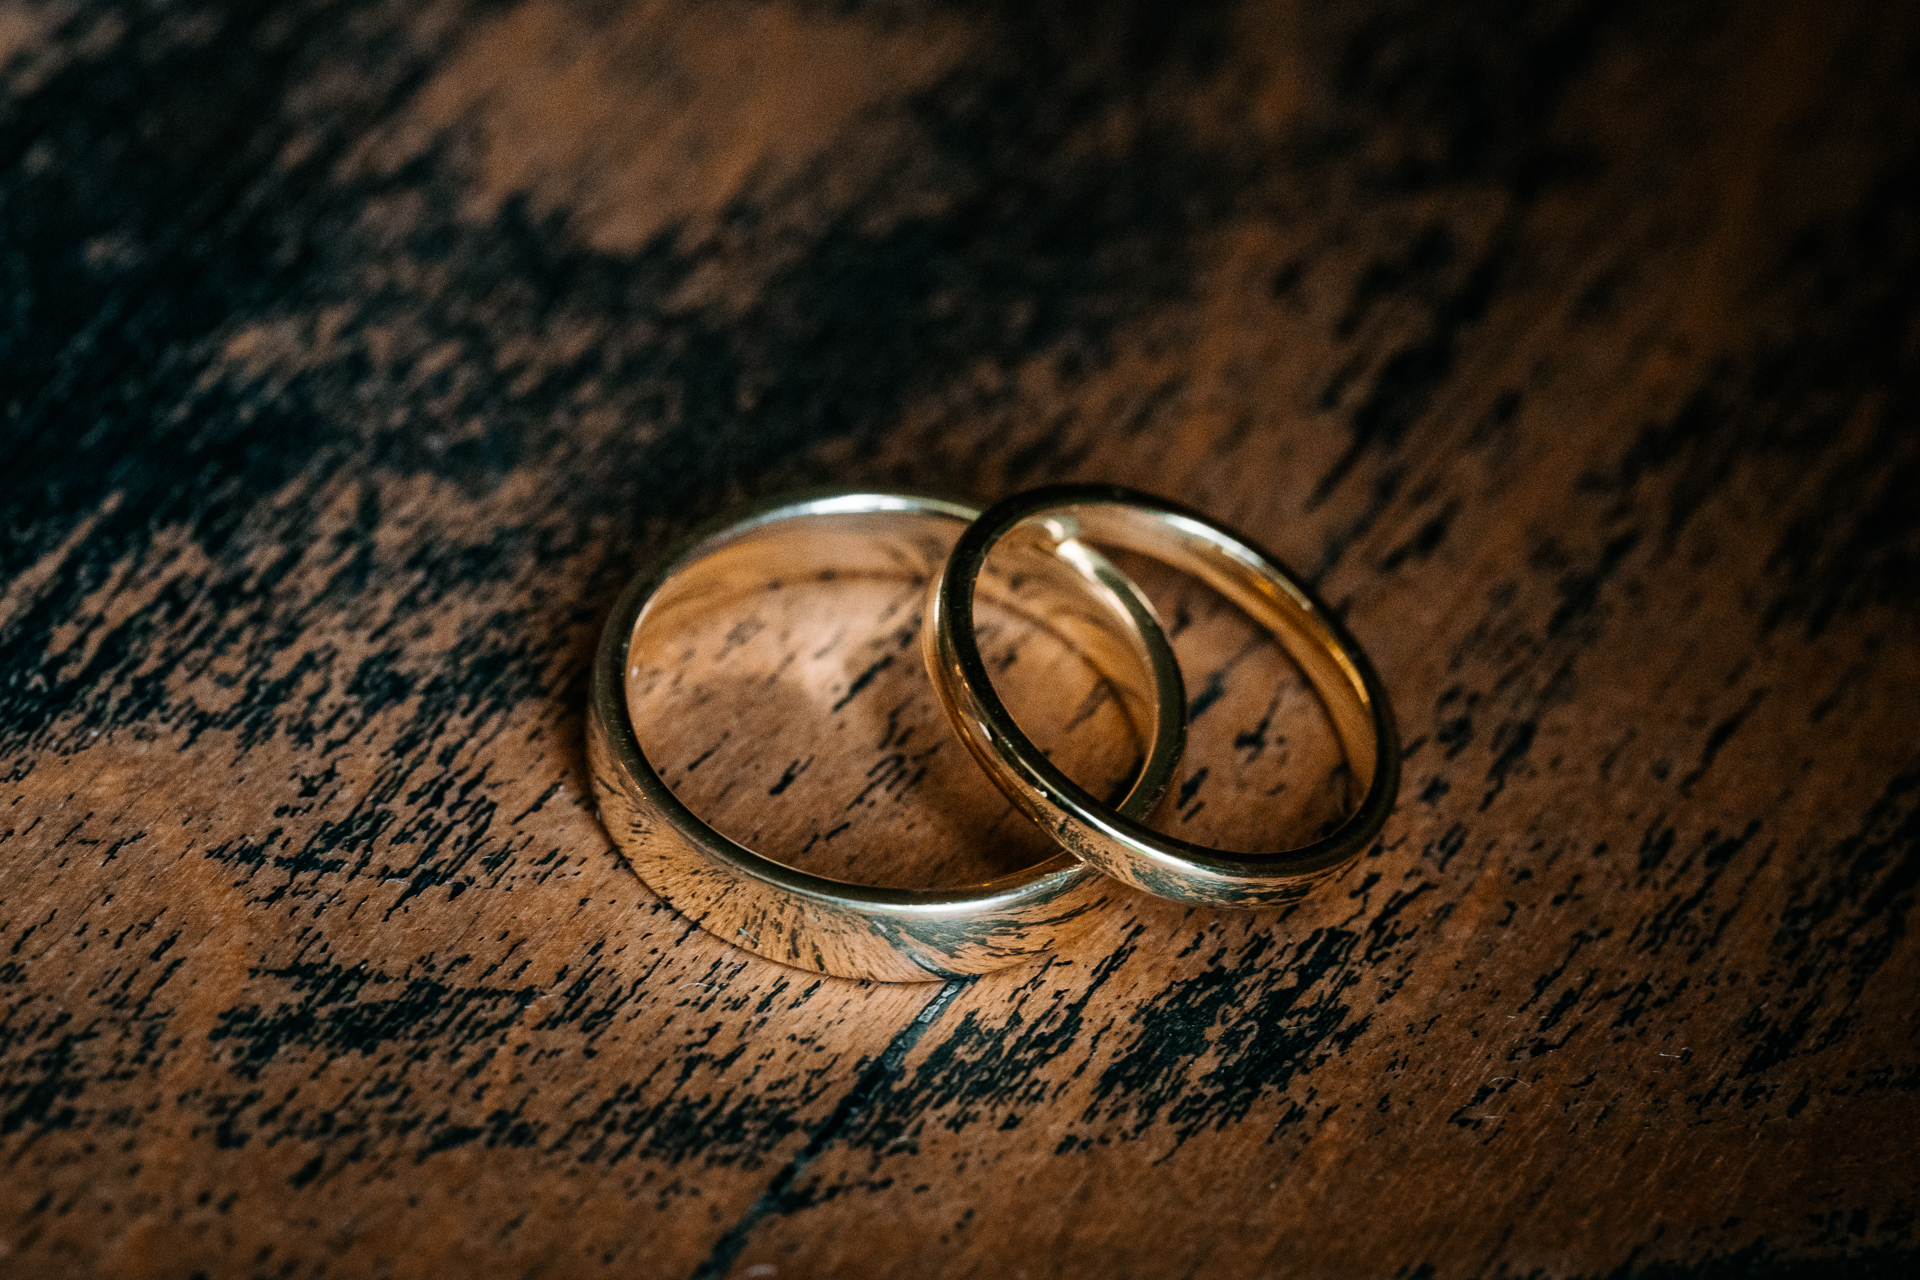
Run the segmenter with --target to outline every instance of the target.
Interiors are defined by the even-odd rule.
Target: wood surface
[[[1920,8],[1806,3],[863,4],[557,0],[244,4],[7,0],[0,25],[0,1275],[23,1276],[1895,1277],[1920,1273],[1920,954],[1912,932],[1920,853]],[[1127,898],[1073,953],[967,983],[888,986],[809,977],[729,948],[657,904],[604,838],[585,793],[582,716],[590,646],[619,586],[675,534],[748,498],[806,483],[926,487],[982,500],[1063,478],[1131,483],[1200,507],[1260,538],[1340,609],[1392,690],[1408,760],[1398,809],[1368,857],[1293,909],[1244,915]],[[772,602],[752,654],[722,653],[733,619],[696,638],[648,733],[688,762],[737,729],[699,802],[771,847],[910,882],[1021,854],[1003,805],[967,775],[907,657],[852,687],[915,624],[897,589]],[[1201,590],[1143,566],[1187,668],[1194,739],[1169,824],[1244,848],[1284,842],[1340,801],[1324,718],[1287,663]],[[1123,724],[1075,720],[1095,677],[1017,627],[997,635],[1028,714],[1090,773],[1128,766]],[[781,667],[838,618],[839,649]]]

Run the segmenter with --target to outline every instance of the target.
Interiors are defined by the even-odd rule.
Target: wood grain
[[[1920,1037],[1911,918],[1920,877],[1920,435],[1920,30],[1906,6],[1334,3],[1147,6],[485,3],[88,4],[0,6],[0,765],[0,1273],[39,1276],[815,1275],[1600,1277],[1907,1276],[1920,1264]],[[915,485],[985,499],[1060,478],[1127,482],[1209,510],[1270,545],[1344,614],[1392,690],[1408,753],[1401,803],[1377,847],[1341,880],[1282,913],[1193,912],[1133,896],[1073,955],[939,989],[815,980],[727,948],[652,899],[586,806],[581,722],[589,647],[620,584],[671,537],[745,498],[804,483]],[[819,725],[906,624],[895,591],[779,607],[740,654],[723,626],[661,672],[661,730],[692,761],[721,721],[758,727],[689,777],[725,823],[886,877],[951,876],[1020,850],[981,839],[1008,825],[899,659]],[[1313,826],[1342,798],[1325,719],[1286,661],[1196,586],[1141,565],[1185,664],[1194,737],[1168,824],[1243,849]],[[1095,774],[1132,759],[1119,724],[1074,723],[1097,686],[1071,655],[1014,626],[1001,637],[1024,713]],[[861,809],[846,842],[824,840],[909,727],[946,772]],[[867,627],[803,663],[823,613]],[[756,704],[749,675],[786,670],[792,687]]]

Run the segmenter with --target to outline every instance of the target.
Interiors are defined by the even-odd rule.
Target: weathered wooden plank
[[[610,594],[650,543],[632,497],[659,484],[624,467],[619,491],[573,506],[593,458],[546,471],[496,447],[527,426],[476,426],[470,365],[446,355],[466,321],[425,313],[434,249],[403,237],[409,192],[339,189],[328,175],[451,36],[402,7],[355,13],[33,13],[8,105],[9,380],[10,462],[32,481],[7,492],[7,816],[0,941],[7,951],[0,1103],[8,1264],[41,1273],[442,1273],[463,1258],[512,1270],[689,1269],[834,1110],[928,997],[925,991],[816,982],[747,959],[659,908],[617,860],[584,803],[581,733],[585,656]],[[495,263],[467,296],[483,310],[524,285],[511,264]],[[504,356],[483,362],[495,387],[522,376],[506,329]],[[553,319],[521,296],[522,344]],[[550,420],[547,444],[569,454],[581,438]],[[534,338],[534,360],[572,357]]]
[[[1395,689],[1410,746],[1407,794],[1380,847],[1334,891],[1274,918],[1183,913],[1145,903],[1075,963],[980,981],[958,995],[872,1108],[805,1168],[726,1260],[812,1275],[897,1266],[960,1274],[1436,1274],[1767,1273],[1810,1255],[1895,1275],[1912,1263],[1914,1020],[1905,994],[1916,963],[1901,922],[1913,896],[1915,815],[1912,440],[1902,423],[1912,310],[1899,296],[1914,267],[1906,158],[1814,190],[1796,171],[1836,164],[1821,124],[1862,111],[1883,91],[1837,85],[1857,68],[1789,18],[1707,76],[1664,84],[1673,64],[1611,68],[1610,130],[1622,114],[1695,117],[1695,136],[1600,154],[1580,191],[1487,210],[1476,192],[1423,192],[1400,206],[1402,251],[1378,253],[1393,214],[1377,208],[1371,263],[1321,248],[1285,263],[1285,305],[1257,287],[1277,269],[1273,235],[1223,238],[1207,322],[1163,354],[1166,369],[1203,367],[1238,346],[1227,393],[1249,420],[1227,434],[1194,425],[1176,438],[1218,452],[1181,480],[1325,577]],[[1197,723],[1195,767],[1230,757],[1263,714],[1263,686],[1231,680]],[[1088,428],[1086,472],[1150,483],[1156,465]],[[1314,411],[1355,420],[1354,450],[1329,461],[1297,419]],[[1761,185],[1770,165],[1792,194],[1724,193],[1728,175]],[[1260,812],[1209,775],[1211,804]],[[1189,651],[1189,672],[1217,668],[1221,652]],[[1113,397],[1138,367],[1103,379]]]
[[[839,1087],[925,999],[909,989],[825,984],[747,960],[656,905],[611,856],[581,798],[573,716],[556,725],[504,718],[443,766],[435,758],[473,724],[454,719],[410,760],[393,742],[410,727],[402,711],[330,754],[331,778],[309,773],[311,754],[264,745],[238,750],[231,734],[114,733],[67,758],[43,754],[22,779],[10,806],[6,1034],[10,1245],[43,1265],[121,1271],[336,1265],[395,1274],[439,1272],[454,1255],[561,1271],[602,1263],[685,1268],[832,1109]],[[395,799],[439,787],[446,792],[395,815]]]
[[[1916,60],[1912,15],[1803,6],[1214,6],[1157,12],[522,3],[503,6],[13,7],[0,20],[0,395],[7,419],[1,549],[0,1256],[33,1274],[835,1274],[1784,1274],[1839,1265],[1902,1275],[1914,1264],[1916,688]],[[1346,613],[1393,689],[1410,753],[1402,805],[1374,856],[1289,913],[1239,916],[1134,902],[1059,962],[942,989],[814,982],[690,930],[628,874],[584,807],[579,738],[587,649],[613,594],[651,548],[734,499],[799,481],[922,485],[986,497],[1061,477],[1127,481],[1204,507],[1264,538]],[[721,618],[658,683],[662,737],[687,785],[726,828],[847,871],[945,877],[1024,854],[912,678],[909,584],[762,605],[752,636]],[[1196,737],[1170,823],[1244,848],[1312,827],[1338,800],[1329,734],[1293,670],[1200,594],[1146,568],[1188,662]],[[1092,778],[1124,772],[1135,746],[1074,659],[1008,623],[1019,703]],[[926,775],[883,770],[904,735],[927,748]],[[837,646],[798,646],[827,614],[850,624]]]

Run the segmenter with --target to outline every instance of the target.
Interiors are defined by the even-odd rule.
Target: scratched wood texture
[[[1882,1277],[1920,1272],[1920,955],[1912,931],[1920,846],[1920,11],[1909,5],[1335,2],[1081,5],[547,0],[246,4],[4,2],[0,25],[0,1274],[26,1276]],[[1285,912],[1217,914],[1129,896],[1083,945],[1046,963],[948,986],[865,985],[785,971],[693,929],[653,899],[601,835],[584,790],[581,715],[591,640],[620,583],[672,535],[744,498],[807,482],[913,485],[985,498],[1060,478],[1128,482],[1200,506],[1264,539],[1345,614],[1392,690],[1408,754],[1401,802],[1378,845],[1340,880]],[[648,731],[685,771],[729,729],[733,746],[681,780],[735,830],[823,864],[911,881],[1028,855],[914,684],[908,584],[825,603],[796,596],[691,639]],[[1187,668],[1194,740],[1167,823],[1242,848],[1285,840],[1341,803],[1324,717],[1285,661],[1201,590],[1143,566]],[[1025,714],[1089,777],[1125,773],[1137,748],[1085,664],[1011,622],[995,634]]]

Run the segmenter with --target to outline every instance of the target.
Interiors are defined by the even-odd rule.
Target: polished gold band
[[[991,508],[961,536],[930,593],[923,642],[936,689],[963,740],[1003,792],[1071,853],[1119,880],[1163,898],[1199,905],[1254,907],[1290,902],[1349,863],[1374,841],[1396,799],[1400,759],[1397,735],[1384,689],[1359,646],[1310,591],[1256,545],[1191,510],[1141,493],[1110,486],[1062,485],[1018,495]],[[1139,552],[1199,577],[1274,635],[1305,672],[1330,715],[1363,798],[1334,832],[1301,847],[1245,855],[1202,846],[1157,833],[1133,816],[1103,805],[1053,766],[1018,727],[993,689],[974,630],[975,587],[991,553],[1004,542],[1031,544],[1036,539],[1068,548],[1084,540]]]
[[[680,610],[711,611],[776,581],[819,575],[933,579],[977,509],[941,499],[889,493],[841,492],[774,500],[688,537],[631,581],[604,628],[595,662],[588,738],[590,772],[605,827],[641,878],[676,910],[735,946],[796,967],[847,977],[909,982],[991,971],[1051,950],[1089,927],[1115,890],[1090,866],[1066,854],[989,882],[951,889],[909,890],[846,883],[797,870],[740,845],[693,814],[664,783],[635,734],[627,676],[641,629]],[[1019,572],[1044,579],[1060,600],[1050,598],[1045,624],[1075,644],[1116,690],[1147,747],[1143,768],[1118,810],[1133,817],[1148,815],[1173,777],[1185,736],[1184,692],[1176,665],[1151,609],[1132,582],[1091,549],[1066,539],[1013,549]]]

